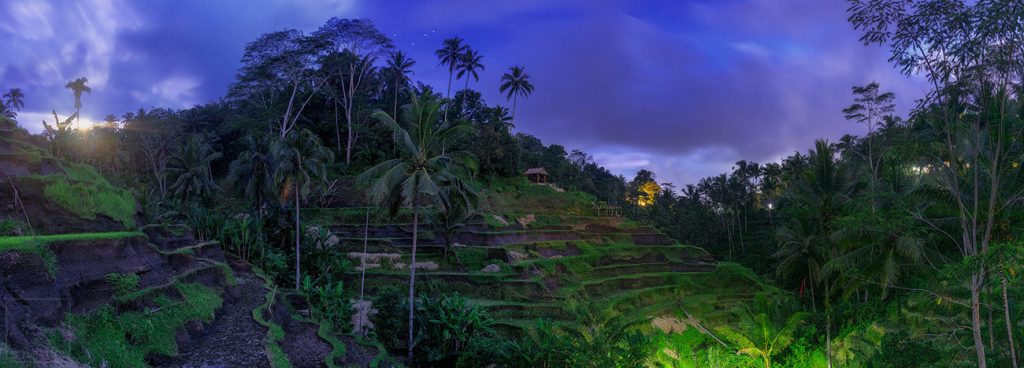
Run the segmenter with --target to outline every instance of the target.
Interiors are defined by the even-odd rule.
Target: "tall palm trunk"
[[[1008,337],[1009,347],[1009,351],[1011,358],[1013,368],[1018,368],[1017,356],[1015,350],[1015,345],[1010,313],[1010,309],[1008,301],[1007,284],[1007,279],[1004,274],[1001,279],[1002,294],[1006,329]]]
[[[301,237],[300,220],[300,201],[299,184],[296,177],[295,184],[295,252],[296,256],[295,261],[295,289],[300,291],[300,241]]]
[[[453,72],[450,68],[450,72],[447,91],[447,99],[449,99],[450,101],[451,96],[450,94],[453,75]],[[448,109],[449,104],[447,102],[445,105],[444,120],[445,125],[447,123]]]
[[[409,292],[408,303],[408,340],[407,363],[412,364],[413,360],[414,334],[414,311],[415,271],[417,250],[418,238],[418,211],[419,205],[416,199],[413,197],[413,207],[414,211],[413,226],[413,234],[411,262],[409,266],[410,270]]]
[[[400,78],[396,78],[395,84],[394,97],[393,112],[392,116],[396,119],[397,122],[398,117],[397,112],[397,108],[399,96],[399,86]]]
[[[465,85],[464,90],[466,93],[462,102],[462,110],[466,109],[466,103],[468,99],[468,95],[469,87],[468,89],[470,75],[467,73],[466,77],[466,81]],[[464,111],[462,112],[465,113]]]
[[[515,124],[516,115],[517,99],[518,95],[514,95],[513,98],[512,120],[512,124],[509,125],[509,134],[511,134],[511,130],[512,128]]]

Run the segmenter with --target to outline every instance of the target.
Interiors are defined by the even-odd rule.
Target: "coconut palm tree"
[[[243,143],[245,148],[230,165],[227,180],[228,185],[243,195],[246,199],[256,200],[257,208],[261,208],[274,197],[274,177],[277,161],[276,141],[273,137],[263,134],[252,134],[245,137]]]
[[[394,81],[394,96],[392,116],[397,116],[400,86],[403,86],[410,81],[409,75],[413,73],[412,67],[415,65],[416,61],[410,58],[403,51],[396,51],[389,54],[386,69]]]
[[[218,188],[210,171],[210,165],[223,155],[219,152],[215,152],[213,147],[199,135],[192,135],[175,155],[171,156],[168,163],[167,174],[177,179],[168,187],[174,195],[179,196],[182,202],[187,203],[190,199],[210,197]]]
[[[14,119],[17,115],[16,111],[20,111],[24,106],[24,95],[19,88],[13,88],[3,95],[3,102],[4,112],[7,117]]]
[[[790,194],[790,198],[795,206],[803,208],[810,217],[805,224],[804,234],[815,236],[821,244],[818,253],[824,257],[820,260],[826,264],[834,258],[836,251],[832,240],[839,236],[833,223],[843,212],[850,200],[854,181],[850,179],[848,172],[837,158],[836,148],[824,140],[816,140],[814,149],[807,154],[804,168],[794,182],[793,190]],[[819,277],[824,287],[823,293],[826,318],[826,356],[831,368],[831,306],[830,299],[832,288],[830,275],[826,272],[821,272]]]
[[[413,211],[413,228],[409,286],[408,361],[412,363],[414,338],[415,270],[418,239],[419,211],[422,206],[436,206],[443,209],[452,207],[453,201],[468,202],[472,191],[462,177],[475,174],[476,162],[470,153],[463,151],[445,151],[445,142],[456,141],[457,136],[472,129],[461,122],[437,124],[439,105],[430,95],[412,96],[411,103],[402,108],[401,115],[408,129],[403,128],[394,118],[379,110],[373,113],[372,117],[388,127],[392,132],[400,151],[399,156],[375,165],[359,175],[357,182],[368,187],[370,199],[379,206],[387,208],[392,215],[404,206],[411,206]]]
[[[465,89],[468,91],[469,77],[473,77],[474,81],[479,81],[479,76],[478,71],[484,70],[485,66],[481,63],[482,57],[479,52],[471,48],[467,47],[465,52],[460,59],[457,67],[458,71],[457,77],[460,78],[466,77]]]
[[[460,64],[464,54],[469,47],[462,44],[463,39],[456,37],[443,40],[443,47],[435,51],[435,55],[439,58],[439,65],[447,68],[449,72],[449,78],[446,99],[450,100],[451,96],[451,85],[454,74]],[[447,125],[447,107],[445,110],[443,122]]]
[[[824,244],[814,231],[798,218],[793,218],[790,222],[779,227],[775,235],[780,249],[773,256],[780,260],[776,272],[781,277],[800,278],[800,294],[802,295],[805,287],[809,290],[809,296],[812,306],[812,310],[816,312],[816,301],[815,288],[822,278],[822,270],[828,260]]]
[[[284,139],[279,141],[275,150],[277,164],[275,168],[274,181],[280,185],[279,199],[286,201],[293,196],[295,213],[295,276],[296,290],[300,290],[301,274],[300,270],[301,250],[301,236],[303,232],[301,228],[300,205],[301,196],[308,195],[315,183],[322,183],[326,175],[326,164],[332,162],[334,157],[332,152],[324,146],[319,137],[308,129],[292,130]]]
[[[753,308],[745,307],[738,312],[739,321],[735,324],[735,328],[727,328],[720,331],[723,336],[738,348],[737,353],[760,359],[763,363],[765,368],[771,368],[773,358],[787,349],[794,341],[796,330],[805,320],[808,315],[802,312],[788,314],[780,308],[779,304],[760,294],[755,300]]]
[[[88,81],[86,77],[80,77],[76,79],[68,82],[65,86],[65,88],[69,89],[73,92],[74,98],[74,107],[76,111],[76,129],[80,128],[80,110],[82,106],[81,101],[81,97],[83,93],[91,93],[91,87],[87,86]]]
[[[512,66],[509,71],[502,76],[501,81],[502,82],[499,88],[500,92],[505,93],[507,99],[513,100],[512,118],[513,126],[516,115],[516,108],[518,97],[522,96],[525,100],[533,92],[534,86],[529,82],[530,77],[525,72],[523,67],[519,66]]]

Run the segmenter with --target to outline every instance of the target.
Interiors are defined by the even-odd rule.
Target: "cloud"
[[[83,0],[79,1],[11,0],[0,6],[0,36],[5,40],[4,49],[0,54],[0,64],[4,65],[0,80],[0,88],[22,88],[26,95],[26,111],[46,111],[56,108],[60,114],[72,105],[70,95],[63,87],[67,81],[82,76],[87,77],[94,92],[83,99],[87,99],[111,90],[109,83],[114,63],[118,56],[117,35],[139,28],[141,22],[130,3],[122,0]],[[26,125],[34,132],[42,128],[37,122]]]
[[[810,0],[632,1],[547,1],[483,2],[471,0],[412,1],[300,0],[268,0],[255,7],[248,0],[167,0],[136,2],[121,0],[8,0],[0,4],[0,35],[5,41],[0,57],[0,89],[20,87],[26,91],[27,111],[69,113],[72,100],[63,83],[78,76],[87,76],[95,90],[84,98],[84,114],[99,116],[155,106],[185,107],[221,97],[233,79],[245,44],[263,33],[288,28],[312,31],[331,16],[370,18],[416,60],[415,77],[445,91],[449,74],[438,66],[433,52],[445,37],[460,36],[483,53],[486,68],[472,85],[492,104],[507,102],[497,89],[500,76],[511,65],[524,65],[537,90],[517,106],[516,128],[571,149],[584,149],[614,171],[630,178],[637,168],[655,169],[660,179],[682,185],[730,168],[737,159],[764,161],[809,148],[815,138],[837,139],[844,133],[863,133],[863,128],[843,120],[840,110],[851,102],[850,87],[875,80],[896,93],[899,111],[906,112],[924,89],[919,80],[902,76],[889,65],[883,48],[862,46],[847,21],[843,2]]]
[[[737,51],[748,54],[758,57],[766,57],[770,56],[770,52],[764,47],[756,43],[750,42],[736,42],[731,44],[731,47]]]
[[[624,8],[615,11],[587,13],[582,17],[538,22],[501,47],[528,50],[518,56],[532,76],[536,91],[527,101],[520,101],[517,126],[549,142],[557,142],[571,148],[580,148],[595,154],[613,145],[616,152],[640,152],[652,164],[639,166],[656,169],[661,179],[679,184],[691,183],[705,176],[727,171],[736,160],[770,161],[795,151],[805,151],[817,137],[835,140],[847,133],[861,133],[863,128],[843,120],[841,110],[851,102],[850,87],[878,80],[885,89],[897,91],[900,112],[907,112],[922,90],[915,80],[903,77],[887,63],[884,49],[862,46],[846,21],[845,6],[834,2],[738,0],[701,4],[697,13],[690,7],[654,6],[645,12]]]
[[[197,77],[179,75],[169,77],[156,83],[147,91],[137,91],[132,94],[137,100],[153,102],[156,106],[164,106],[176,108],[185,108],[190,107],[200,102],[196,100],[197,89],[201,84]]]

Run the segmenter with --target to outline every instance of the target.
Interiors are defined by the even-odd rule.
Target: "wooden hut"
[[[531,168],[527,170],[524,174],[530,182],[537,184],[549,182],[549,175],[547,171],[542,167],[536,168]]]

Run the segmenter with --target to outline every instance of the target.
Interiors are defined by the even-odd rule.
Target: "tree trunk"
[[[816,314],[817,310],[816,309],[816,304],[815,293],[813,277],[809,271],[808,279],[810,295],[811,300],[812,304],[812,312]]]
[[[295,276],[296,280],[295,289],[296,291],[300,290],[300,248],[301,231],[300,224],[300,202],[299,198],[300,196],[299,189],[300,189],[298,180],[296,178],[295,185],[295,253],[296,251],[295,265],[296,271]]]
[[[464,99],[462,102],[462,110],[466,110],[466,103],[468,99],[468,93],[469,89],[468,87],[470,75],[467,73],[466,77],[466,81],[465,85],[464,90],[467,93],[464,95]],[[465,114],[465,111],[462,112]]]
[[[346,110],[347,120],[347,143],[345,152],[346,156],[346,164],[349,164],[351,161],[351,156],[352,148],[354,137],[352,127],[351,106]]]
[[[414,310],[415,272],[418,237],[418,209],[419,205],[415,197],[413,200],[413,207],[414,211],[413,226],[413,235],[411,261],[409,266],[410,272],[409,293],[408,304],[409,308],[408,325],[408,340],[407,363],[411,366],[413,362],[414,332]]]
[[[450,99],[451,97],[450,93],[452,81],[453,73],[450,69],[450,74],[448,83],[447,92],[447,99],[451,100]],[[445,107],[444,118],[443,123],[445,124],[447,123],[448,109],[450,102],[446,102]]]
[[[830,294],[829,283],[827,278],[825,278],[825,300],[826,322],[826,347],[827,367],[832,368],[832,361],[831,338],[831,315]]]
[[[361,269],[360,292],[360,297],[359,299],[361,303],[364,297],[365,275],[366,265],[365,260],[367,252],[368,234],[369,206],[366,209],[366,217],[364,227],[364,242],[363,253],[361,257]]]
[[[341,146],[340,127],[338,117],[338,102],[335,98],[334,105],[334,120],[336,128],[336,138],[338,150],[339,154],[342,150]]]
[[[970,285],[971,293],[972,330],[978,363],[978,368],[986,368],[987,366],[984,342],[982,335],[982,322],[981,317],[980,294],[982,275],[979,273],[972,276]]]
[[[399,78],[396,78],[394,96],[393,114],[392,115],[396,122],[398,121],[397,110],[398,101],[399,97]]]
[[[1007,285],[1007,280],[1004,274],[1001,280],[1002,294],[1006,327],[1009,345],[1009,351],[1012,363],[1012,368],[1018,368],[1017,356],[1016,355],[1014,338],[1010,313],[1010,308],[1008,300]]]
[[[741,253],[745,253],[745,245],[743,233],[744,229],[744,226],[740,217],[739,213],[738,212],[734,215],[736,215],[736,219],[737,223],[738,233],[741,249]]]
[[[512,121],[509,127],[509,134],[511,135],[512,130],[511,130],[514,125],[515,125],[516,113],[517,101],[518,95],[514,95],[513,98],[512,120]]]
[[[995,339],[994,334],[995,327],[993,321],[993,310],[991,302],[992,292],[991,285],[989,285],[985,288],[987,288],[986,299],[989,299],[989,302],[987,303],[988,307],[986,308],[988,321],[987,322],[988,330],[989,346],[995,348]]]

